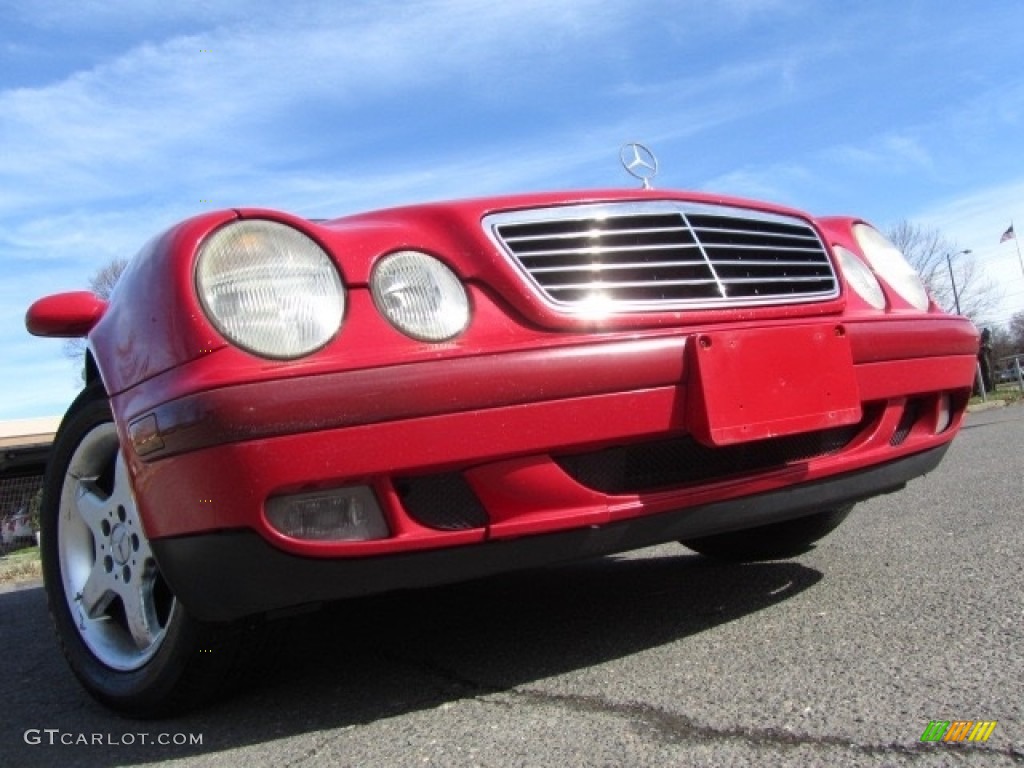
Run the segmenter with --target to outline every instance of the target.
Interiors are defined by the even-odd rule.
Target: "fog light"
[[[948,428],[952,419],[951,402],[948,394],[941,394],[938,401],[936,424],[935,434],[940,434]]]
[[[266,517],[274,528],[285,535],[299,539],[325,541],[359,541],[386,538],[389,532],[381,510],[371,489],[365,485],[345,488],[277,497],[268,500],[266,507]]]

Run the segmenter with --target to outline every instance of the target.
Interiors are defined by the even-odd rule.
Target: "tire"
[[[813,544],[831,532],[843,522],[855,506],[851,504],[839,508],[759,527],[682,541],[683,545],[701,554],[718,559],[733,562],[743,562],[789,558],[803,554],[813,548]]]
[[[48,605],[60,646],[74,674],[94,698],[122,715],[143,718],[170,716],[200,706],[231,687],[241,676],[241,661],[250,658],[246,649],[259,642],[260,626],[203,624],[192,619],[163,579],[141,522],[106,394],[99,385],[91,385],[73,402],[58,431],[45,478],[41,512],[41,558]]]

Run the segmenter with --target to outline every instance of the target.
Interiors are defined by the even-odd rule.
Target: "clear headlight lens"
[[[838,259],[841,270],[847,282],[856,293],[876,309],[884,309],[886,304],[884,293],[873,272],[857,256],[847,249],[841,246],[835,246],[834,250]]]
[[[339,330],[345,306],[345,292],[339,275],[331,259],[312,239],[290,226],[266,220],[249,220],[230,223],[215,232],[202,244],[196,268],[197,292],[205,312],[218,331],[236,345],[262,357],[281,359],[297,358],[311,353],[326,344]]]
[[[929,307],[929,297],[919,275],[907,261],[898,248],[874,228],[864,224],[856,224],[853,228],[854,236],[875,273],[885,280],[898,294],[914,307],[923,311]]]
[[[454,337],[464,330],[469,321],[469,301],[463,286],[451,269],[437,259],[419,251],[404,251],[391,254],[380,260],[375,267],[371,279],[371,292],[378,310],[399,330],[412,338],[425,341],[443,341]]]

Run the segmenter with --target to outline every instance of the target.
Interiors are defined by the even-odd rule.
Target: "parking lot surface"
[[[127,766],[388,765],[487,766],[752,765],[1024,765],[1024,537],[1021,471],[1024,467],[1024,405],[973,413],[940,469],[901,492],[864,503],[814,551],[794,560],[735,566],[718,564],[674,546],[437,589],[357,600],[331,607],[294,625],[280,662],[234,698],[182,719],[152,722],[124,721],[94,704],[78,687],[56,649],[41,588],[34,586],[0,593],[0,637],[3,653],[0,765]],[[987,743],[923,743],[920,738],[931,721],[997,721]]]

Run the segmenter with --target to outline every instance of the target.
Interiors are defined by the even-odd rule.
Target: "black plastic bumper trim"
[[[936,468],[948,448],[948,442],[933,449],[862,470],[765,493],[605,525],[464,546],[373,557],[338,559],[303,558],[275,549],[253,531],[239,530],[154,540],[151,545],[161,569],[172,590],[195,618],[205,621],[227,621],[255,614],[393,590],[432,586],[516,570],[626,551],[668,542],[770,524],[898,490],[910,480]]]

